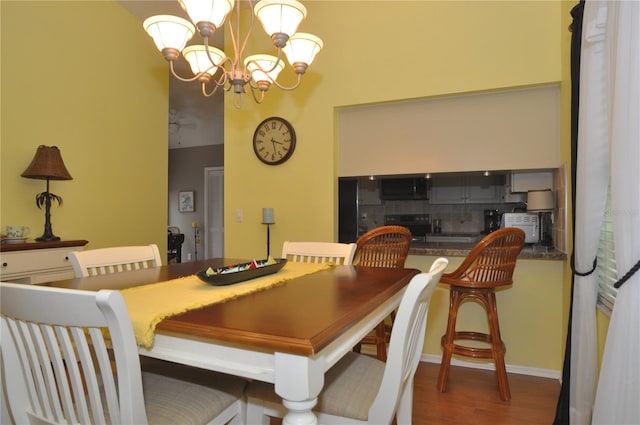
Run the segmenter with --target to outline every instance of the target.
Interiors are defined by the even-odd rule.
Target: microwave
[[[429,181],[423,177],[407,177],[405,178],[388,178],[380,180],[380,198],[383,200],[409,200],[414,199],[425,200],[429,199]]]
[[[510,227],[520,228],[525,234],[525,243],[539,243],[539,217],[537,214],[527,213],[503,213],[501,220],[501,228]]]

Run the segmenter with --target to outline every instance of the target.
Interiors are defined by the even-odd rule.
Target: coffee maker
[[[500,227],[501,214],[499,210],[495,209],[484,209],[484,233],[487,234],[499,229]]]

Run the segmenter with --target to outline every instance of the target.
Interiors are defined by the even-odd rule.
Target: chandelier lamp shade
[[[63,201],[61,197],[49,192],[50,180],[71,180],[72,177],[66,168],[61,156],[60,150],[55,146],[48,146],[40,145],[37,149],[36,154],[27,168],[21,175],[22,177],[34,179],[46,180],[46,191],[36,195],[36,204],[38,208],[45,206],[45,226],[43,235],[35,240],[39,242],[56,241],[61,239],[54,235],[52,231],[50,208],[53,200],[61,205]]]
[[[143,26],[170,65],[171,73],[178,79],[185,82],[201,82],[203,96],[209,97],[221,87],[235,94],[234,105],[239,108],[242,101],[241,95],[250,90],[256,103],[262,103],[266,92],[272,84],[283,90],[293,90],[299,86],[303,75],[323,46],[322,40],[315,35],[297,32],[299,26],[306,16],[307,12],[303,4],[295,0],[260,0],[254,6],[252,0],[247,1],[252,11],[248,30],[242,40],[240,36],[240,1],[228,0],[178,0],[192,22],[172,15],[159,15],[150,17],[144,21]],[[244,50],[253,30],[255,18],[259,20],[277,51],[275,55],[257,54],[244,57]],[[221,28],[226,20],[233,48],[233,55],[227,55],[224,51],[209,44],[215,31]],[[277,81],[278,75],[285,68],[284,55],[297,75],[297,81],[291,86],[284,86]],[[182,53],[194,75],[189,77],[179,76],[174,65]],[[203,40],[203,44],[187,45],[197,31]]]

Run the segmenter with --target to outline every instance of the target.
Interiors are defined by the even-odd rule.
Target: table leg
[[[316,405],[317,399],[299,402],[283,400],[283,405],[288,409],[282,423],[284,425],[317,425],[318,423],[317,418],[311,409]]]
[[[303,356],[280,353],[275,353],[275,390],[278,395],[283,398],[283,404],[288,411],[283,419],[283,425],[317,425],[318,421],[312,410],[317,403],[317,398],[324,384],[324,367],[322,362],[317,359]]]

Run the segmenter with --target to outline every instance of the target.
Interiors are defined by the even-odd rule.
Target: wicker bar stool
[[[356,242],[356,249],[353,264],[358,266],[371,267],[403,268],[407,257],[412,236],[410,231],[404,226],[387,225],[375,228],[362,235]],[[360,344],[375,345],[377,354],[376,356],[379,360],[386,361],[387,355],[387,343],[389,342],[392,325],[386,325],[384,321],[376,327],[375,331],[363,338],[355,348],[355,352],[360,352]],[[391,313],[391,324],[395,317],[395,313]]]
[[[495,288],[511,284],[517,258],[524,244],[525,234],[522,230],[515,228],[504,228],[489,234],[479,241],[456,270],[442,276],[441,282],[450,285],[450,300],[447,329],[441,340],[443,352],[437,385],[438,390],[442,392],[446,391],[452,354],[475,358],[494,359],[501,400],[508,401],[511,397],[504,359],[506,348],[500,334],[495,292]],[[456,331],[456,322],[458,311],[463,302],[469,298],[482,304],[486,311],[489,325],[489,334],[470,331]],[[491,348],[474,347],[455,344],[456,340],[480,341],[490,344]]]

